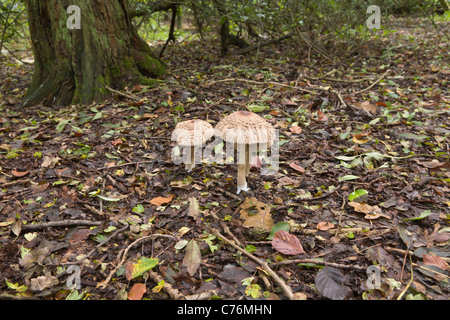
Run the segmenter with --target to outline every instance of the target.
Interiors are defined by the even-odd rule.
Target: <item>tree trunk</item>
[[[225,6],[224,0],[214,0],[214,4],[221,18],[220,23],[220,28],[219,35],[220,33],[221,45],[220,54],[222,57],[226,56],[228,51],[228,47],[233,44],[241,48],[244,48],[250,45],[246,41],[230,33],[230,24]]]
[[[145,77],[156,77],[162,75],[165,70],[165,65],[153,54],[145,41],[140,38],[130,21],[127,14],[127,0],[94,0],[90,1],[76,0],[26,0],[30,32],[35,60],[35,68],[32,80],[23,102],[24,106],[40,104],[59,106],[74,103],[87,104],[104,101],[110,94],[108,87],[118,89],[134,83],[150,83],[151,79]],[[77,11],[66,11],[70,5],[78,6],[79,10],[80,23],[79,28],[71,22],[76,22]]]

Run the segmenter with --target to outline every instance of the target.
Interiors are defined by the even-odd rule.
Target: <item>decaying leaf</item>
[[[50,288],[59,283],[58,279],[51,275],[49,274],[44,276],[40,276],[36,278],[32,278],[30,281],[31,284],[30,289],[33,291],[42,291],[45,289]]]
[[[59,162],[60,158],[56,156],[45,156],[41,165],[42,168],[54,168],[58,162]]]
[[[185,256],[182,262],[182,265],[186,267],[189,274],[192,276],[194,275],[200,266],[201,262],[201,253],[198,245],[196,241],[192,240],[187,244],[186,249]]]
[[[270,206],[269,206],[253,197],[249,198],[246,198],[245,202],[240,206],[241,210],[240,218],[244,221],[243,226],[249,228],[258,228],[268,232],[272,229],[273,225],[273,220],[270,214]]]
[[[448,264],[445,260],[440,257],[426,254],[423,254],[423,261],[425,265],[430,265],[435,266],[445,271],[449,269],[449,265]]]
[[[141,300],[143,296],[146,292],[147,291],[146,287],[144,283],[135,283],[128,293],[128,299],[131,300]]]
[[[288,129],[293,133],[297,134],[301,134],[302,132],[302,128],[298,126],[292,126]]]
[[[364,101],[360,103],[354,103],[355,107],[362,109],[374,115],[376,115],[378,110],[377,106],[373,105],[368,101]]]
[[[315,279],[315,283],[316,287],[320,294],[329,299],[334,300],[343,300],[350,295],[351,291],[349,288],[343,285],[345,278],[341,271],[335,268],[329,267],[325,267],[317,273]]]
[[[174,195],[172,195],[168,197],[157,197],[151,200],[150,203],[155,205],[160,206],[168,203],[173,199]]]
[[[377,219],[381,217],[383,217],[387,219],[391,219],[392,218],[388,215],[383,213],[381,209],[377,205],[373,206],[363,202],[354,202],[352,201],[348,203],[348,204],[353,207],[355,211],[359,212],[364,213],[366,214],[364,218],[367,219]]]
[[[200,213],[199,209],[199,205],[198,201],[195,197],[191,197],[188,199],[189,201],[188,215],[192,217],[196,220],[199,218]]]
[[[23,172],[15,170],[12,170],[11,172],[13,176],[18,177],[22,177],[28,174],[29,172],[29,170]]]
[[[305,173],[305,169],[302,167],[298,165],[294,162],[291,162],[289,165],[290,167],[299,172],[304,173]]]
[[[299,240],[296,236],[289,233],[283,230],[278,230],[275,234],[271,243],[274,248],[279,252],[286,255],[297,255],[305,253],[301,244]]]
[[[384,267],[389,268],[393,266],[394,264],[394,258],[380,246],[374,246],[376,247],[369,248],[366,252],[366,257],[370,259],[373,263],[376,263]]]
[[[316,227],[319,230],[324,231],[334,228],[335,225],[333,223],[329,222],[321,221],[323,222],[319,222]]]
[[[159,261],[158,259],[154,258],[147,258],[143,256],[141,256],[138,261],[134,263],[134,262],[130,261],[126,264],[125,271],[125,276],[127,280],[131,280],[138,277],[142,275],[147,271],[151,269],[157,265]]]
[[[358,133],[354,135],[352,139],[354,143],[359,144],[363,144],[369,142],[367,141],[371,141],[366,137],[370,135],[370,133]]]

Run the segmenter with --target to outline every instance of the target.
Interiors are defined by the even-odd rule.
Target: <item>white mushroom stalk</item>
[[[213,136],[214,132],[213,128],[210,124],[205,121],[197,119],[192,119],[194,120],[190,120],[179,122],[172,133],[172,141],[176,141],[178,146],[183,147],[186,152],[186,156],[184,158],[185,168],[189,173],[195,166],[195,164],[201,163],[201,158],[197,156],[196,149],[202,146]]]
[[[238,111],[229,115],[220,121],[216,126],[214,131],[216,135],[228,143],[233,143],[237,151],[238,160],[237,187],[237,195],[242,191],[248,191],[247,177],[250,170],[252,156],[256,155],[258,151],[271,146],[275,135],[274,128],[264,119],[253,112],[245,111]]]

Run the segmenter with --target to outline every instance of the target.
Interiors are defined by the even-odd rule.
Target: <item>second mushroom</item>
[[[216,135],[227,143],[232,143],[237,150],[238,162],[237,185],[237,195],[242,191],[249,191],[246,177],[249,175],[251,156],[256,154],[258,150],[266,149],[272,145],[275,135],[273,126],[263,118],[253,112],[247,111],[237,111],[222,119],[216,126],[214,130]]]
[[[185,148],[186,152],[187,151],[185,159],[184,157],[185,169],[189,172],[194,168],[196,163],[200,163],[202,161],[195,155],[198,153],[196,149],[202,146],[213,136],[214,132],[213,127],[208,122],[198,119],[190,120],[179,122],[172,133],[172,141],[176,141],[179,146]]]

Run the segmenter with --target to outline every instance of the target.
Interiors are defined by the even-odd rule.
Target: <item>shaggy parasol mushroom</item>
[[[195,148],[203,145],[213,136],[214,132],[212,125],[205,121],[198,119],[190,120],[179,122],[172,133],[171,141],[176,141],[179,146],[187,148],[188,151],[185,160],[185,168],[188,172],[192,170],[195,166],[196,161],[199,162],[195,156],[196,152]]]
[[[237,111],[227,116],[218,123],[215,128],[215,135],[228,143],[233,143],[238,152],[237,195],[242,191],[249,191],[246,178],[250,170],[250,151],[255,154],[257,149],[264,150],[272,145],[275,135],[274,128],[265,119],[250,111]]]

